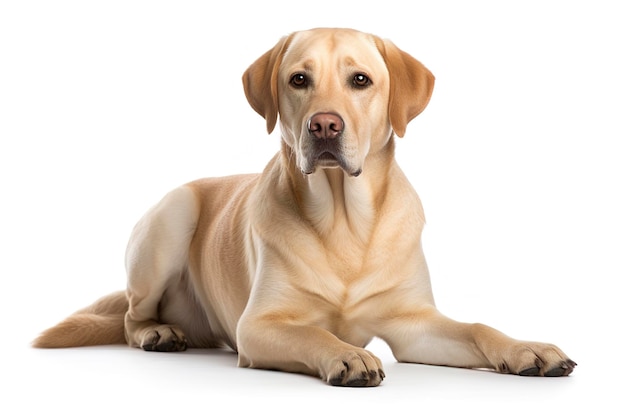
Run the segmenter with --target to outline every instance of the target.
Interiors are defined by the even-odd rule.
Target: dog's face
[[[268,131],[272,132],[279,114],[282,138],[291,151],[297,166],[303,174],[311,174],[318,168],[339,167],[351,176],[358,176],[362,171],[367,156],[380,150],[391,139],[393,130],[399,136],[403,136],[407,123],[424,109],[432,92],[434,77],[424,66],[389,42],[372,35],[348,29],[323,28],[297,32],[283,39],[249,68],[243,78],[246,95],[252,107],[266,119]]]
[[[297,165],[304,174],[313,173],[317,167],[340,167],[348,174],[356,176],[361,173],[365,158],[371,147],[379,148],[390,138],[392,130],[388,118],[387,108],[389,97],[389,74],[385,63],[374,42],[365,34],[354,31],[337,31],[328,29],[302,32],[295,34],[283,57],[278,73],[278,88],[280,123],[283,139],[294,152]]]

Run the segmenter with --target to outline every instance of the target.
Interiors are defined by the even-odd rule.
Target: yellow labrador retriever
[[[333,386],[378,386],[385,377],[380,360],[364,348],[375,336],[387,342],[398,361],[472,368],[491,368],[499,372],[523,375],[562,376],[570,374],[576,364],[554,345],[516,340],[483,324],[468,324],[450,320],[436,309],[420,240],[424,219],[419,198],[394,159],[395,136],[403,137],[408,122],[425,109],[433,90],[434,76],[419,62],[387,40],[354,30],[321,28],[290,34],[252,64],[243,75],[244,92],[253,109],[265,118],[270,133],[279,122],[282,139],[281,149],[261,174],[205,179],[192,182],[170,192],[139,221],[131,236],[126,256],[128,289],[105,297],[44,332],[33,344],[38,347],[61,347],[121,343],[151,351],[176,351],[227,345],[238,353],[238,366],[314,374]]]

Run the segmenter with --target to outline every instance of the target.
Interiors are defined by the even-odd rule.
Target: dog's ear
[[[434,86],[435,77],[424,65],[389,41],[375,37],[377,47],[383,57],[389,72],[390,80],[389,115],[392,127],[397,136],[403,137],[405,133],[407,124],[425,109],[430,99]]]
[[[283,37],[277,44],[254,62],[244,73],[242,78],[245,94],[248,101],[252,108],[266,120],[268,134],[272,132],[276,124],[278,113],[278,102],[277,83],[278,69],[281,62],[283,53],[288,45],[290,37]]]

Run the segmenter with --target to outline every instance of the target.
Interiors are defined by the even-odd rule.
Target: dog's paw
[[[165,325],[160,325],[146,330],[146,332],[142,339],[140,346],[143,350],[148,351],[169,352],[184,351],[187,347],[187,343],[183,332],[175,326]]]
[[[326,367],[327,371],[322,375],[326,382],[334,386],[363,387],[370,387],[377,386],[381,383],[385,376],[381,361],[371,353],[363,349],[355,349],[355,350],[344,353],[338,357],[330,360]]]
[[[496,367],[499,372],[516,374],[523,376],[544,376],[548,377],[565,376],[569,375],[574,369],[577,364],[566,356],[558,347],[550,344],[531,342],[520,342],[511,347]]]

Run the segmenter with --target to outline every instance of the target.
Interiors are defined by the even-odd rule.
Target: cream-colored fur
[[[282,136],[281,149],[261,174],[197,180],[172,191],[143,217],[132,233],[127,252],[128,287],[125,293],[112,294],[44,332],[33,344],[41,348],[127,342],[131,346],[160,351],[176,351],[192,347],[214,347],[226,344],[238,352],[239,366],[315,374],[332,385],[376,386],[385,378],[380,359],[363,348],[376,336],[387,342],[398,361],[475,368],[491,368],[504,373],[553,376],[568,375],[576,365],[555,345],[515,340],[483,324],[464,324],[445,317],[436,309],[420,239],[424,219],[420,200],[394,159],[394,136],[404,136],[407,123],[425,109],[433,88],[434,76],[420,63],[385,39],[348,29],[318,29],[291,34],[253,63],[243,76],[244,89],[251,106],[266,119],[269,133],[279,124]]]

